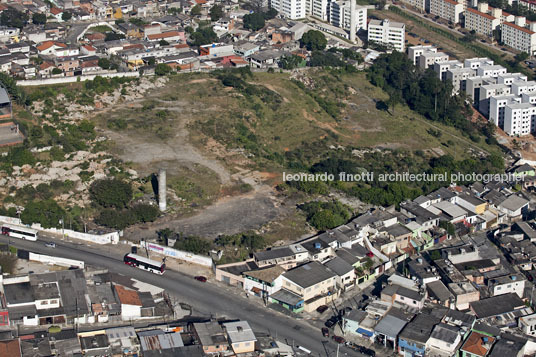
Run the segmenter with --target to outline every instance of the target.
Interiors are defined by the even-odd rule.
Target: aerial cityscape
[[[536,355],[536,0],[1,0],[0,4],[0,357],[81,356],[106,357],[290,356],[521,357]]]

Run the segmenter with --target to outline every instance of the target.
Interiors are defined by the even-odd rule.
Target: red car
[[[207,278],[203,276],[195,276],[194,279],[201,282],[207,282]]]
[[[343,337],[335,335],[333,335],[332,338],[335,342],[339,344],[343,344],[345,343],[345,339]]]

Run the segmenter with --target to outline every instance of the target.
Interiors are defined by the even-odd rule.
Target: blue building
[[[435,316],[430,313],[422,312],[424,313],[419,314],[410,322],[406,325],[400,334],[398,340],[398,347],[399,353],[406,357],[411,357],[424,356],[426,347],[426,343],[430,337],[430,336],[435,325],[441,322],[441,317]]]

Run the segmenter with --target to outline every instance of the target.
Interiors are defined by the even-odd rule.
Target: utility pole
[[[336,357],[339,357],[339,351],[340,345],[341,344],[337,343],[337,348]]]

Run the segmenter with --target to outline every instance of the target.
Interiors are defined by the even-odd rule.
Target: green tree
[[[61,226],[60,221],[62,219],[66,216],[66,212],[52,199],[40,201],[33,201],[27,204],[21,215],[22,223],[27,224],[39,223],[44,228],[52,228]]]
[[[280,67],[287,70],[291,70],[296,68],[303,62],[303,58],[300,57],[296,55],[286,55],[288,56],[283,56],[280,61]]]
[[[10,27],[15,27],[21,29],[27,24],[29,18],[28,15],[13,8],[9,7],[1,13],[0,18],[0,25]]]
[[[96,203],[104,207],[112,207],[121,208],[126,207],[131,200],[133,193],[131,185],[128,183],[118,179],[101,179],[93,182],[89,189],[91,199]]]
[[[201,15],[201,6],[197,4],[190,10],[190,15],[193,16],[197,16]]]
[[[147,204],[137,204],[130,209],[135,216],[137,221],[145,223],[154,221],[159,216],[160,212],[156,206]]]
[[[162,243],[167,246],[169,238],[170,238],[175,234],[174,231],[168,228],[164,228],[164,229],[159,230],[156,232],[159,240]]]
[[[214,5],[210,10],[210,17],[212,21],[216,21],[223,17],[224,13],[223,9],[221,5]]]
[[[116,33],[114,32],[107,32],[105,35],[105,41],[113,41],[118,40],[125,39],[125,35]]]
[[[65,21],[69,21],[72,17],[72,13],[67,11],[64,11],[62,14],[62,20]]]
[[[515,55],[515,60],[518,62],[522,62],[528,59],[529,57],[529,56],[526,52],[522,52],[520,53]]]
[[[155,74],[159,76],[163,76],[169,74],[172,70],[172,69],[169,65],[162,63],[158,64],[157,64],[155,68]]]
[[[321,31],[315,30],[311,30],[305,33],[304,33],[300,41],[302,47],[306,47],[308,51],[324,50],[327,44],[327,40],[325,36]]]
[[[217,34],[213,31],[213,29],[209,27],[204,27],[206,28],[198,28],[196,32],[194,32],[191,36],[192,44],[196,46],[200,46],[210,44],[218,40]]]
[[[162,46],[168,46],[169,44],[169,42],[163,39],[159,41],[159,45]]]
[[[257,31],[265,26],[265,19],[263,14],[261,13],[251,13],[253,14],[248,14],[244,15],[243,19],[243,23],[245,28],[253,31]]]
[[[108,58],[100,58],[98,61],[98,66],[102,68],[103,69],[109,69],[110,67],[111,62],[110,61]]]
[[[46,24],[47,20],[46,14],[42,13],[34,13],[32,17],[32,23],[38,25],[42,25]]]
[[[54,75],[62,74],[63,72],[62,70],[56,67],[52,69],[51,73]]]
[[[192,236],[188,237],[181,237],[175,242],[174,248],[194,253],[195,254],[207,254],[210,250],[212,246],[211,242],[205,239],[199,237]]]

